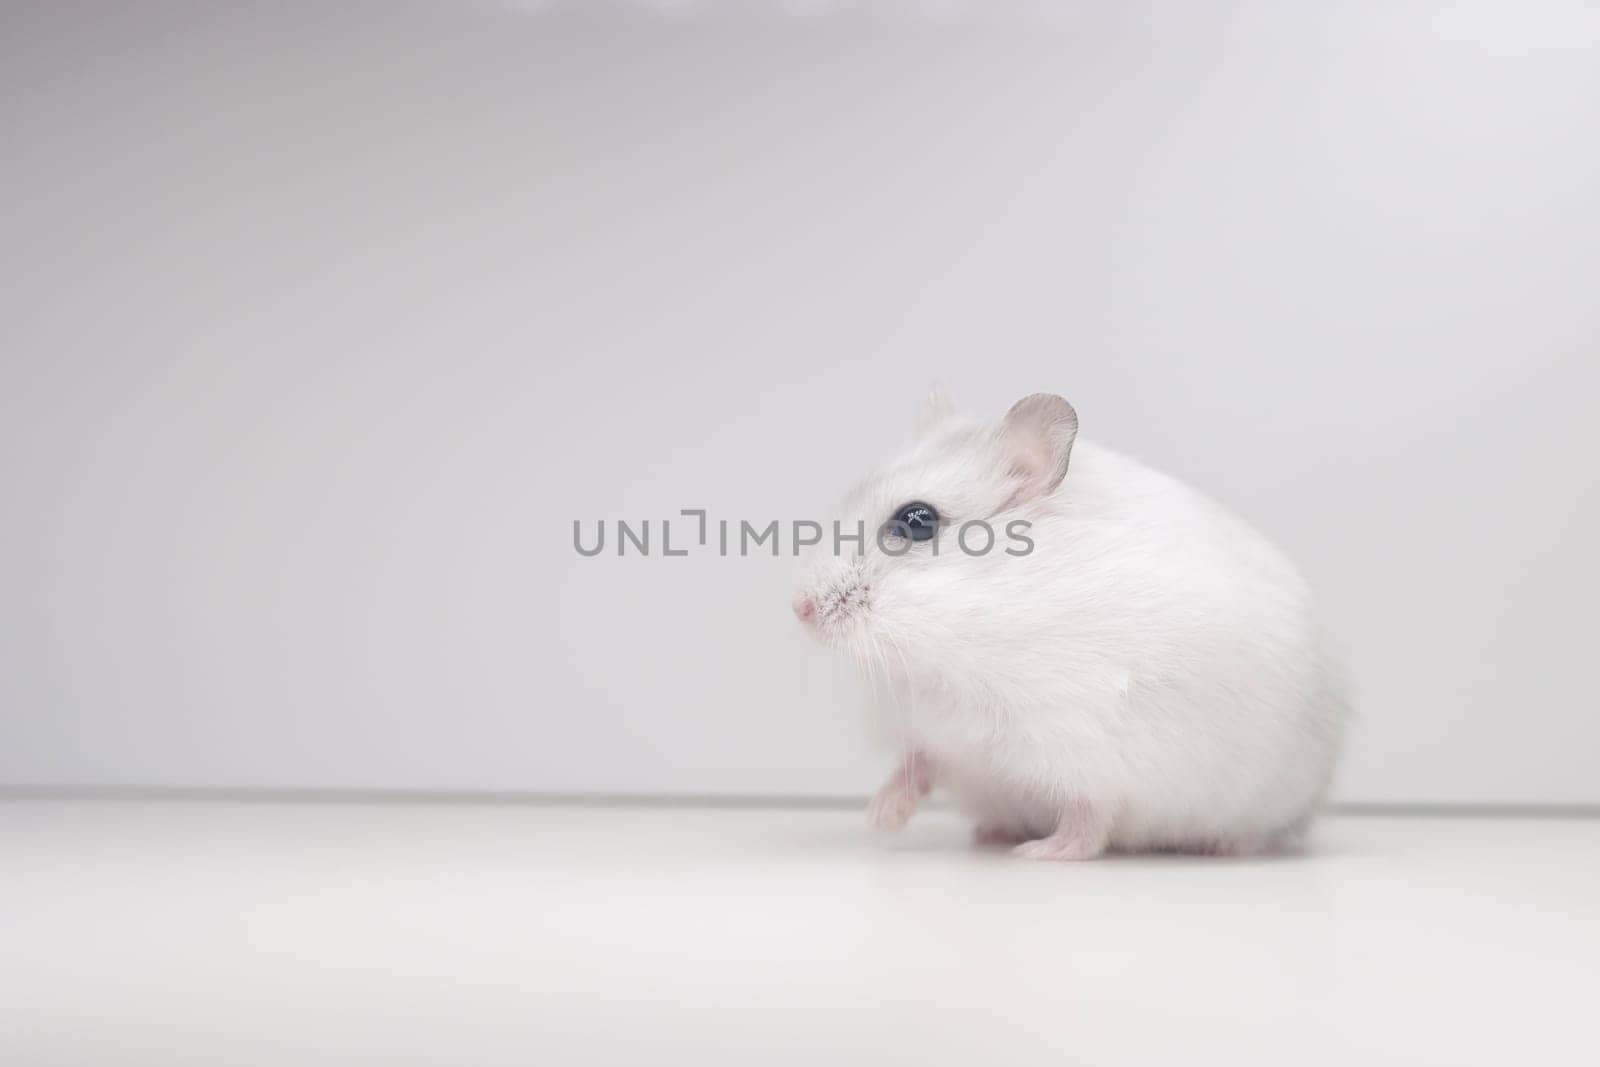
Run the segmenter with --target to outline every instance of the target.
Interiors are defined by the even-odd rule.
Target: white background
[[[728,519],[809,517],[904,438],[925,385],[942,378],[972,410],[997,414],[1024,392],[1057,390],[1077,404],[1086,434],[1188,478],[1254,521],[1303,562],[1352,661],[1361,709],[1338,795],[1364,801],[1600,803],[1592,668],[1600,513],[1594,399],[1600,387],[1600,14],[1561,4],[678,4],[178,5],[4,5],[0,31],[0,783],[856,794],[877,778],[848,673],[795,632],[786,559],[577,557],[572,520],[657,519],[694,506]]]

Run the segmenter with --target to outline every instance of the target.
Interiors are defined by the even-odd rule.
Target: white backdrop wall
[[[795,631],[787,559],[578,557],[572,520],[658,519],[693,506],[730,519],[806,518],[902,441],[926,384],[942,378],[967,408],[996,414],[1024,392],[1061,391],[1078,405],[1085,433],[1189,478],[1256,522],[1304,563],[1352,662],[1361,707],[1339,796],[1364,801],[1600,802],[1594,678],[1600,374],[1600,14],[1579,4],[815,4],[3,5],[0,20],[0,783],[840,794],[864,793],[878,776],[848,673]]]

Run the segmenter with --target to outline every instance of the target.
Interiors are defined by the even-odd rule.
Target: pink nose
[[[792,603],[792,608],[797,618],[803,623],[811,623],[816,617],[816,602],[807,594],[797,594]]]

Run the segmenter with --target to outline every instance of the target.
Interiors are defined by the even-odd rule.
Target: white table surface
[[[836,1063],[1600,1063],[1600,820],[1346,815],[1326,818],[1304,854],[1271,858],[1122,857],[1086,864],[1042,865],[968,847],[965,826],[950,812],[928,812],[897,838],[871,836],[857,811],[510,804],[183,802],[0,800],[0,1063],[19,1065],[343,1064]]]

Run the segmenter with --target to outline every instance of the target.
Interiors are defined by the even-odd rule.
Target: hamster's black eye
[[[902,506],[895,514],[890,524],[896,532],[915,541],[925,541],[934,538],[939,522],[939,515],[932,506],[919,502],[913,502]]]

